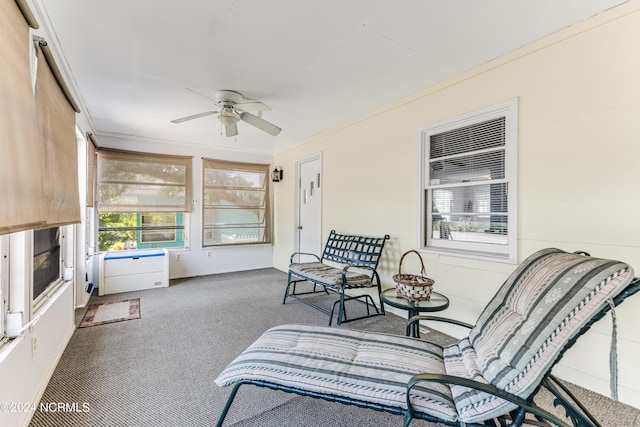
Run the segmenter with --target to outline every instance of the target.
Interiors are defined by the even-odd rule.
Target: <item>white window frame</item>
[[[6,335],[6,328],[5,321],[7,313],[9,310],[9,235],[0,235],[0,299],[1,303],[0,314],[0,343]]]
[[[172,227],[178,227],[178,215],[182,212],[161,212],[156,214],[165,215],[173,215],[174,217],[173,222],[164,222],[159,225],[152,224],[149,226],[158,227],[167,227],[167,230],[149,230],[145,229],[145,215],[150,215],[153,213],[145,212],[140,212],[141,217],[140,242],[144,244],[158,244],[175,243],[178,239],[178,228],[172,229]],[[147,242],[145,239],[152,235],[158,234],[163,231],[167,231],[167,234],[172,234],[173,236],[169,238],[164,238],[159,240],[151,238]],[[182,230],[184,233],[184,228]]]
[[[2,319],[0,319],[0,346],[8,341],[6,319],[7,313],[19,313],[22,326],[34,321],[37,317],[38,313],[46,304],[60,289],[64,283],[63,272],[65,261],[65,257],[69,252],[67,245],[71,244],[65,236],[69,236],[73,229],[74,225],[60,226],[60,239],[61,243],[60,258],[60,277],[49,285],[37,298],[33,299],[33,278],[34,230],[31,229],[8,234],[0,235],[0,297],[2,302],[0,310]]]
[[[427,125],[418,129],[418,154],[419,182],[418,186],[419,214],[419,225],[418,248],[422,251],[455,256],[511,263],[517,263],[517,204],[518,174],[517,170],[518,124],[518,99],[514,98],[509,100]],[[506,245],[501,245],[484,243],[431,238],[432,218],[427,209],[432,205],[432,190],[439,186],[430,184],[429,149],[430,136],[444,132],[494,119],[505,117],[505,179],[500,181],[508,184],[508,194],[507,198],[508,208],[508,233]]]

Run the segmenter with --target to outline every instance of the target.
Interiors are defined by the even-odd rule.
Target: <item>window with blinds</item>
[[[271,243],[269,196],[269,165],[230,162],[207,159],[203,159],[203,246]]]
[[[101,251],[171,247],[184,247],[186,243],[185,222],[185,213],[191,210],[191,157],[162,155],[102,149],[98,151],[97,171],[98,247]]]
[[[421,141],[423,212],[424,223],[421,231],[423,248],[441,250],[469,255],[477,255],[501,258],[516,262],[516,209],[517,147],[517,100],[507,102],[422,128],[420,132]]]

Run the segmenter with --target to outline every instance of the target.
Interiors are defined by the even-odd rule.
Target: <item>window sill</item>
[[[267,246],[265,245],[271,246],[273,242],[249,242],[245,243],[239,242],[237,243],[214,244],[210,245],[202,245],[203,249],[221,248],[230,247],[238,247],[259,246]]]
[[[51,285],[39,296],[33,302],[33,315],[37,314],[44,306],[56,297],[58,293],[65,283],[69,283],[60,278],[55,283]]]
[[[466,251],[457,249],[455,250],[444,248],[424,247],[419,249],[419,251],[430,254],[470,259],[493,262],[496,262],[508,264],[517,264],[517,257],[511,258],[510,259],[509,254],[505,254],[482,252],[472,251],[468,250]]]
[[[12,352],[19,344],[24,339],[24,335],[18,335],[20,336],[10,339],[5,337],[0,340],[0,366]]]

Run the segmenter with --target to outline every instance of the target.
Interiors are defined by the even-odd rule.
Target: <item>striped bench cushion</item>
[[[337,268],[320,262],[310,262],[306,263],[294,263],[289,266],[289,271],[294,275],[300,278],[312,281],[327,286],[335,288],[343,284],[342,273],[342,269]],[[369,287],[373,286],[371,276],[353,271],[347,271],[346,275],[347,281],[346,287]]]
[[[489,383],[524,398],[528,397],[538,386],[543,377],[555,362],[560,351],[577,332],[599,311],[633,279],[633,270],[624,263],[569,253],[556,249],[544,249],[530,256],[512,273],[480,316],[476,325],[470,332],[468,339],[464,339],[444,349],[444,363],[447,373]],[[506,413],[516,406],[498,398],[460,386],[452,386],[452,392],[460,419],[465,422],[481,421]]]
[[[412,375],[423,372],[444,373],[442,354],[443,348],[434,344],[407,337],[326,327],[295,325],[284,325],[270,329],[234,360],[216,379],[218,386],[227,386],[242,380],[260,380],[283,386],[352,399],[393,407],[406,408],[406,386]],[[412,390],[411,400],[416,412],[429,414],[445,420],[455,421],[457,415],[448,386],[437,384],[419,385]]]

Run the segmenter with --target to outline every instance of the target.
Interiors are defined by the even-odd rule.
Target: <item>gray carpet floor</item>
[[[281,303],[287,275],[274,269],[254,270],[171,281],[171,287],[90,298],[90,303],[140,297],[141,319],[77,329],[65,351],[45,391],[41,403],[70,403],[72,409],[50,412],[35,411],[30,427],[102,426],[127,427],[211,426],[215,424],[230,392],[230,388],[220,388],[213,383],[218,373],[268,327],[286,323],[326,325],[327,316],[296,301]],[[251,386],[245,386],[240,389],[224,426],[246,427],[341,426],[384,426],[401,425],[403,417]],[[571,385],[571,390],[580,395],[604,426],[640,426],[640,411]],[[390,333],[403,334],[406,319],[391,314],[347,323],[344,327]],[[423,338],[445,342],[451,338],[433,331]],[[553,407],[548,396],[542,396],[538,403],[549,409]],[[410,426],[416,427],[437,425],[416,419]],[[330,304],[330,297],[315,297],[320,304]],[[79,310],[76,317],[79,324],[84,312]],[[361,307],[349,307],[352,314]]]

